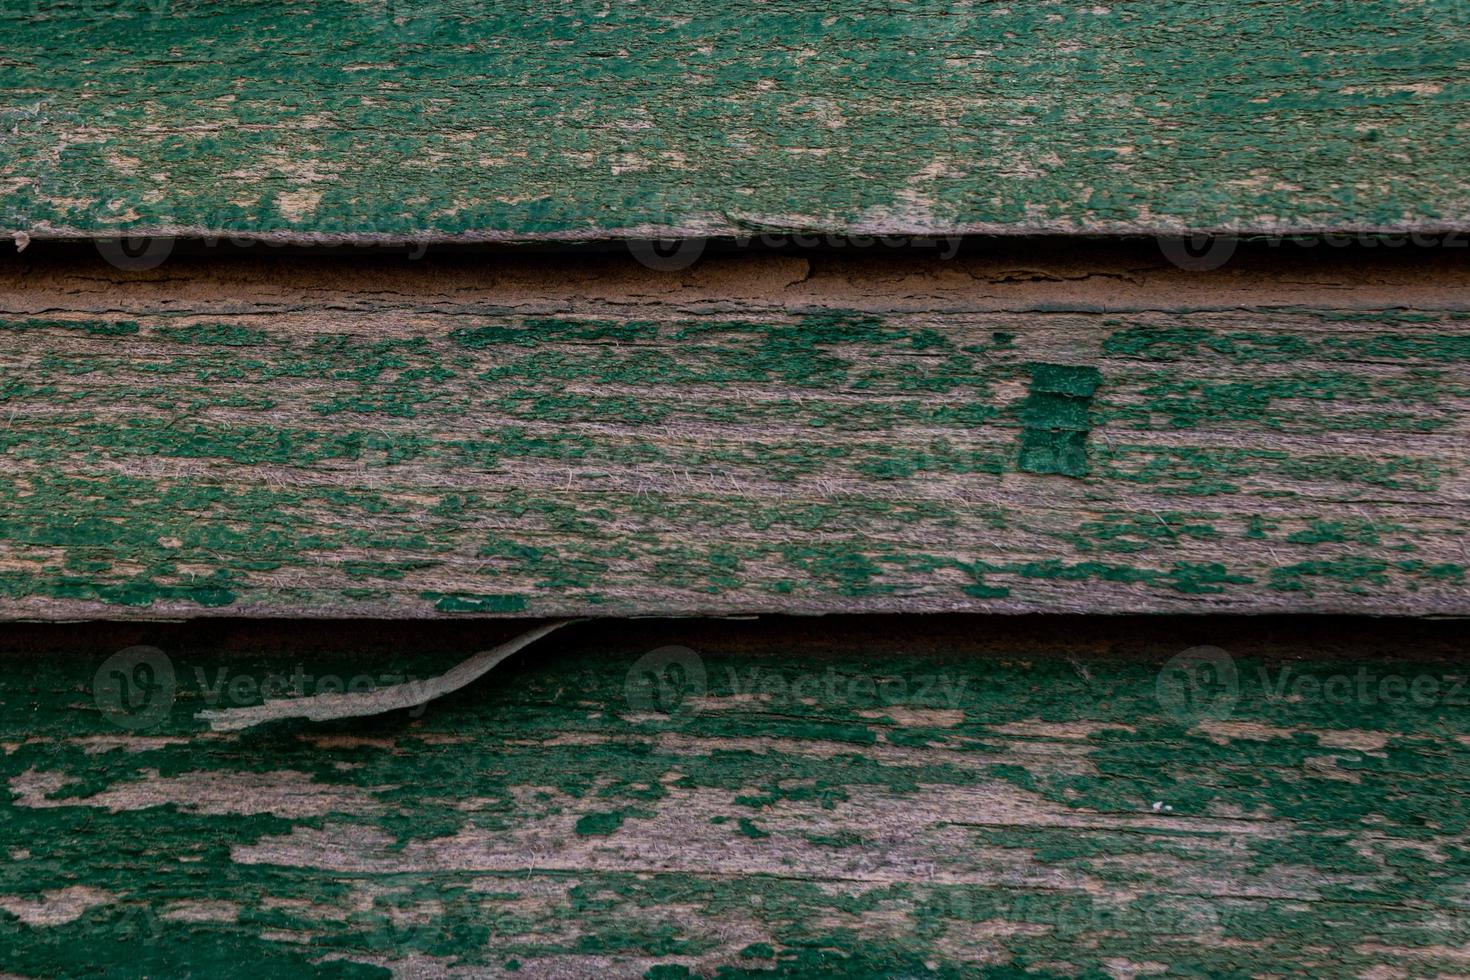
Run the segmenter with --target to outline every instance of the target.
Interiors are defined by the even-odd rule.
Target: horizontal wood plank
[[[0,10],[9,44],[0,68],[0,224],[28,237],[228,233],[282,239],[526,240],[759,234],[768,231],[911,234],[1462,229],[1470,225],[1465,169],[1470,121],[1470,14],[1462,0],[1203,0],[1167,3],[952,2],[716,3],[700,0],[484,3],[479,0],[323,0],[286,4],[218,0],[45,1]]]
[[[1302,624],[1243,630],[1220,623],[1000,624],[972,619],[916,631],[911,620],[791,626],[646,624],[618,635],[601,623],[562,633],[420,714],[209,735],[192,716],[200,708],[257,701],[262,684],[308,692],[361,678],[423,677],[475,648],[425,647],[424,629],[366,636],[336,627],[331,651],[310,630],[132,631],[157,651],[108,656],[95,629],[0,658],[0,817],[7,859],[0,863],[0,943],[8,976],[168,976],[234,972],[245,961],[277,974],[578,977],[775,976],[1465,976],[1470,928],[1465,896],[1470,730],[1461,635],[1421,624]],[[1181,646],[1214,643],[1199,701],[1174,698]],[[514,629],[499,626],[475,638],[488,645]],[[136,701],[117,678],[147,681]]]
[[[767,257],[711,261],[682,276],[654,276],[627,263],[503,265],[488,277],[471,261],[347,270],[333,263],[173,267],[144,275],[36,265],[0,284],[0,613],[7,617],[344,616],[728,614],[779,611],[1352,611],[1469,614],[1470,307],[1460,266],[1302,267],[1297,285],[1243,266],[1209,277],[1094,256],[1094,264],[1013,265],[995,257],[949,263]]]

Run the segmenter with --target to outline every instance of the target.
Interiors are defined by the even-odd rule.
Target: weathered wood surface
[[[34,236],[154,233],[484,240],[585,239],[655,234],[726,235],[795,230],[936,233],[1465,228],[1469,225],[1470,15],[1463,0],[1192,0],[1171,3],[930,0],[898,4],[860,0],[828,5],[670,0],[602,3],[393,0],[251,3],[237,0],[29,0],[3,5],[6,51],[0,66],[0,230]]]
[[[171,265],[149,275],[15,263],[0,282],[0,611],[10,618],[273,616],[597,615],[865,611],[1332,611],[1470,614],[1465,535],[1470,526],[1470,296],[1464,264],[1418,260],[1370,268],[1269,258],[1270,277],[1246,262],[1213,276],[1191,276],[1104,252],[1068,266],[989,257],[950,263],[775,257],[710,261],[681,276],[651,275],[627,262],[387,265],[350,271],[337,264]]]
[[[422,676],[514,630],[508,626],[438,635],[401,626],[346,643],[344,629],[136,629],[116,644],[156,643],[174,675],[136,673],[88,628],[29,642],[8,631],[0,667],[0,829],[0,942],[7,976],[235,974],[243,963],[272,975],[312,966],[331,975],[701,976],[1038,977],[1450,977],[1470,974],[1469,729],[1463,628],[1409,623],[1145,623],[1094,624],[945,619],[920,631],[908,621],[809,621],[807,626],[648,624],[614,635],[601,623],[561,634],[423,713],[229,736],[205,734],[191,716],[204,706],[257,700],[260,685],[301,676],[303,692],[361,677]],[[1196,642],[1219,644],[1196,701],[1179,700],[1167,659]]]

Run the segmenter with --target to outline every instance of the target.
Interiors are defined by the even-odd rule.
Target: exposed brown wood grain
[[[215,615],[591,615],[865,611],[1343,611],[1466,614],[1470,329],[1466,271],[1454,255],[1250,253],[1213,275],[1183,273],[1146,250],[1102,247],[1074,254],[983,252],[949,262],[899,253],[712,256],[685,273],[659,274],[614,257],[448,257],[353,267],[331,259],[172,264],[146,274],[42,262],[10,265],[0,280],[0,459],[0,613],[13,618]]]

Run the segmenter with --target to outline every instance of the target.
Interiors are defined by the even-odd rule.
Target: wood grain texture
[[[1017,266],[995,257],[946,264],[872,259],[731,258],[670,278],[620,264],[410,264],[349,272],[335,263],[183,267],[130,276],[89,267],[14,266],[0,293],[0,613],[7,617],[340,616],[726,614],[780,611],[1343,611],[1468,614],[1470,319],[1461,264],[1363,268],[1313,265],[1267,277],[1245,265],[1208,277],[1094,257],[1094,265]]]
[[[954,233],[1466,229],[1470,220],[1464,172],[1470,159],[1470,14],[1461,0],[1205,0],[1076,4],[1030,0],[849,1],[822,9],[789,2],[486,3],[481,0],[326,0],[292,4],[215,0],[36,1],[3,6],[6,53],[0,67],[0,228],[32,237],[155,233],[458,240],[589,239],[657,234],[738,235],[771,231]]]
[[[1470,735],[1462,630],[1315,622],[1242,631],[1219,622],[1020,625],[973,619],[915,632],[912,619],[804,626],[657,624],[616,635],[599,623],[557,637],[423,713],[229,736],[206,734],[191,715],[204,706],[258,699],[258,685],[302,676],[306,693],[334,679],[424,676],[475,647],[424,648],[425,634],[363,637],[337,626],[334,651],[302,644],[302,631],[135,632],[169,658],[174,680],[132,674],[85,630],[78,645],[0,659],[0,820],[7,860],[0,864],[0,947],[12,977],[229,975],[244,961],[272,974],[581,977],[807,977],[1464,976],[1470,969],[1467,824]],[[1214,666],[1231,665],[1200,702],[1172,701],[1168,658],[1194,642],[1221,644]],[[148,682],[133,714],[98,710],[119,676]],[[473,640],[488,645],[519,627],[495,626]]]

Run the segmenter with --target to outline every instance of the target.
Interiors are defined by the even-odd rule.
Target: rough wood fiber
[[[266,974],[567,977],[787,976],[910,977],[1460,977],[1470,972],[1469,726],[1463,635],[1407,624],[1304,627],[1241,635],[1213,619],[1167,629],[1134,621],[1115,632],[972,619],[916,642],[911,622],[813,623],[804,637],[747,623],[718,632],[676,624],[612,638],[601,624],[539,648],[423,714],[231,736],[205,734],[190,715],[227,691],[304,672],[307,690],[331,677],[421,676],[476,647],[369,656],[359,649],[300,651],[298,629],[264,638],[238,629],[224,641],[142,633],[172,658],[174,706],[147,727],[113,726],[93,700],[110,677],[93,630],[73,634],[88,646],[0,660],[0,948],[11,977],[233,975],[243,962]],[[1238,676],[1235,700],[1197,703],[1210,714],[1190,717],[1158,684],[1162,661],[1194,641],[1223,645]],[[672,643],[688,649],[660,660],[643,654]],[[155,673],[138,715],[164,692]]]
[[[771,258],[711,262],[682,277],[634,273],[623,265],[407,265],[349,271],[338,265],[171,266],[149,275],[15,265],[0,289],[0,611],[7,617],[594,615],[865,611],[1343,611],[1469,614],[1470,310],[1463,267],[1444,263],[1368,269],[1327,264],[1194,276],[1094,257],[1093,264],[1036,266],[990,258],[949,264]]]
[[[1230,0],[1087,3],[981,0],[712,3],[708,0],[594,3],[462,0],[331,0],[285,3],[178,0],[15,0],[0,8],[7,45],[0,76],[0,228],[37,237],[142,231],[481,240],[582,239],[648,234],[734,235],[771,230],[914,233],[1461,228],[1470,224],[1465,168],[1470,164],[1470,7],[1461,0]]]

